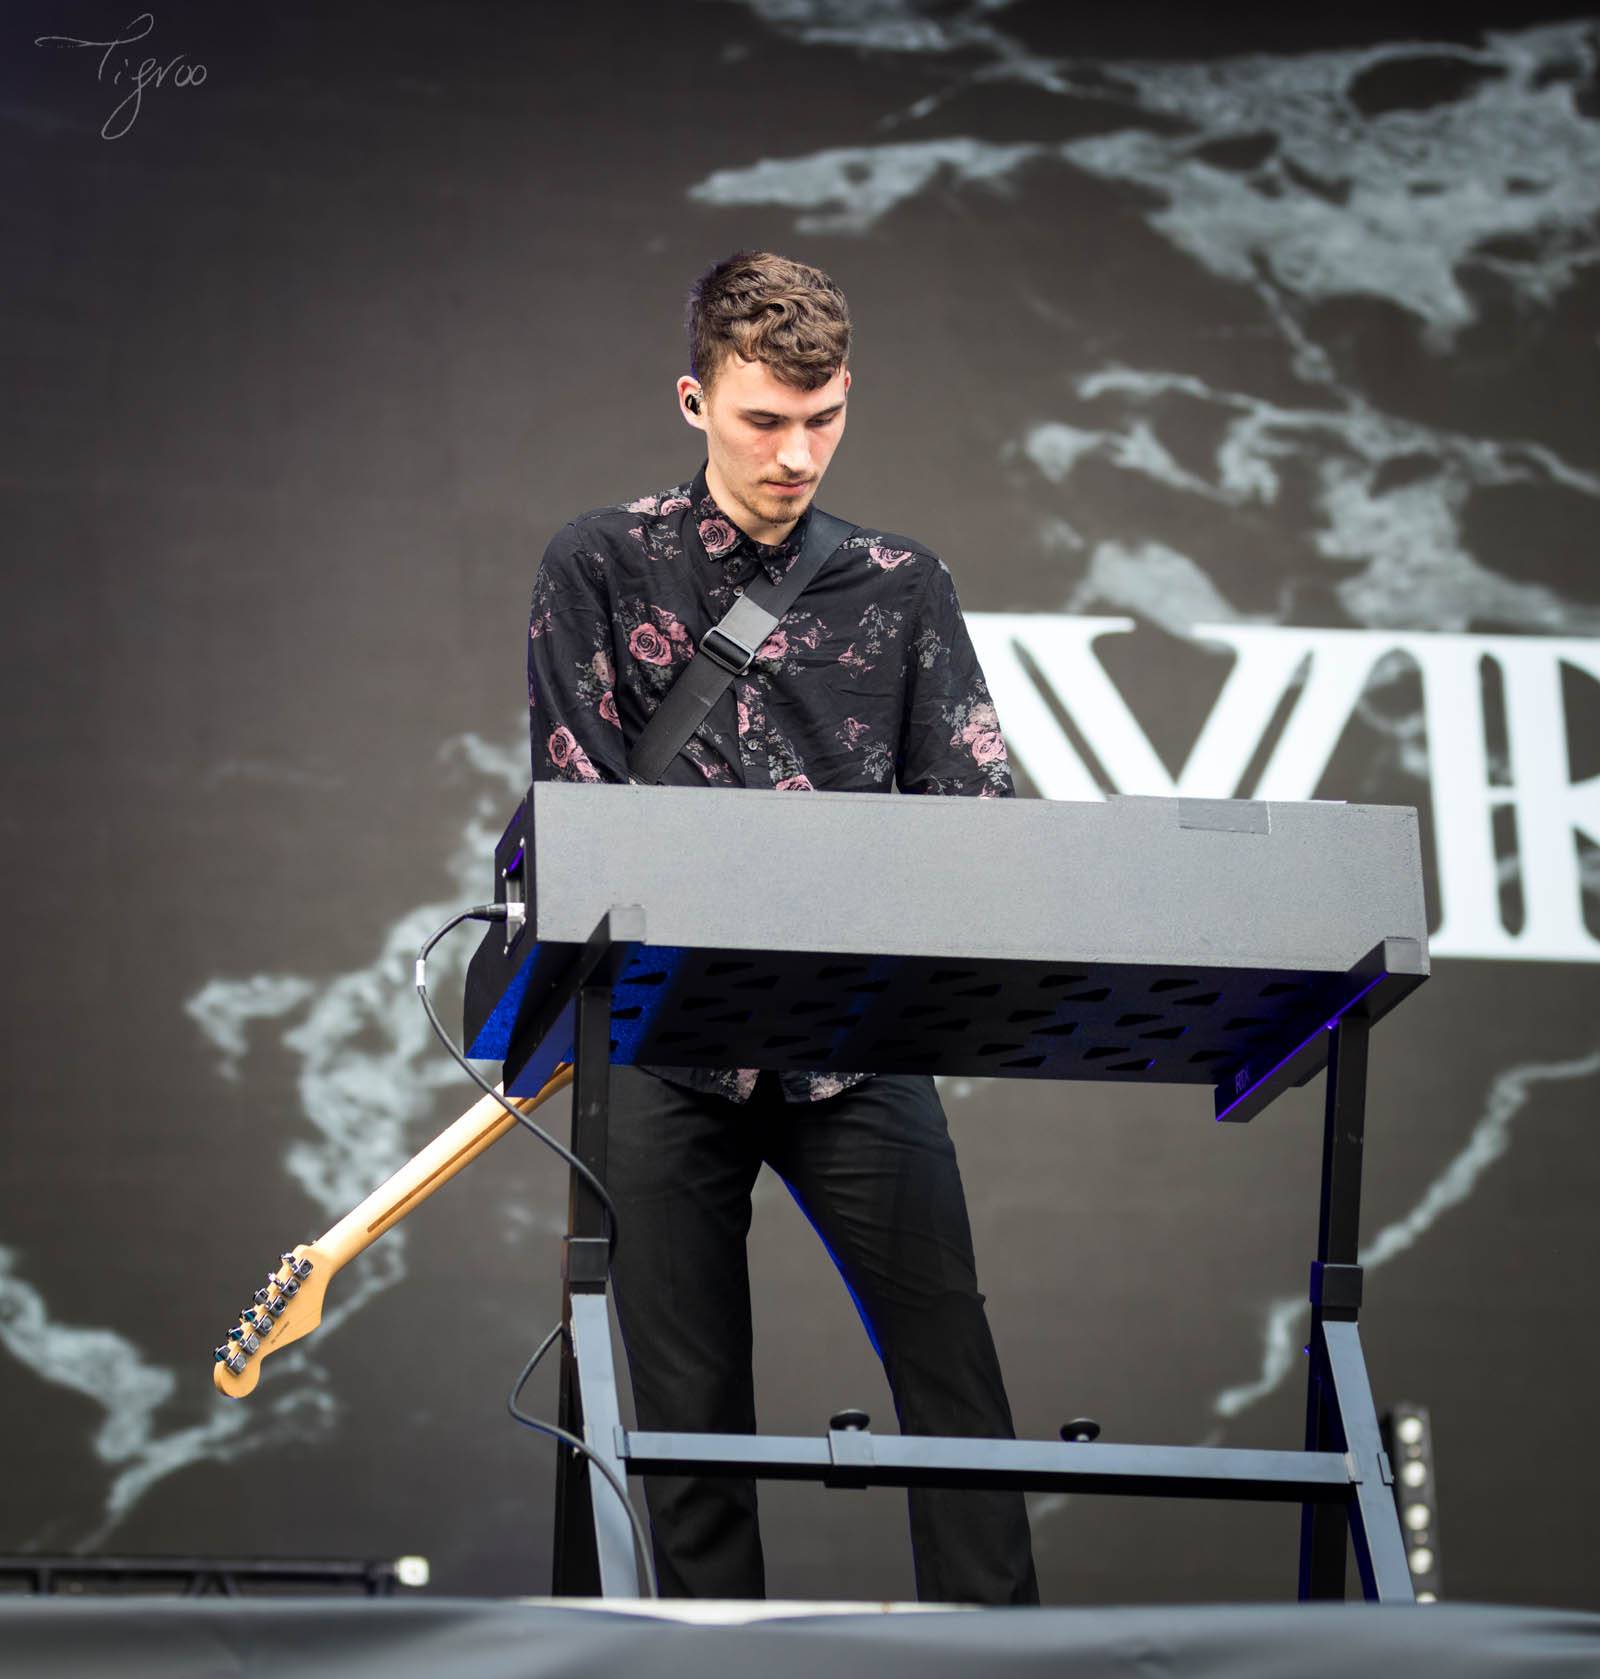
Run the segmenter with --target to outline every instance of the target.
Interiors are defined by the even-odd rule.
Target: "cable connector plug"
[[[486,922],[507,924],[513,937],[526,921],[526,904],[521,901],[513,900],[503,903],[488,904],[477,906],[467,912],[467,918]]]

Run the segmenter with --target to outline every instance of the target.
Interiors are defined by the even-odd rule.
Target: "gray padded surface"
[[[1384,937],[1412,937],[1425,949],[1427,932],[1416,813],[1408,807],[1119,797],[1090,803],[538,783],[534,788],[534,932],[541,941],[582,943],[613,904],[642,905],[652,945],[1048,961],[1345,970]]]
[[[188,1679],[225,1675],[261,1679],[438,1679],[579,1679],[601,1674],[643,1679],[705,1679],[706,1674],[784,1679],[852,1679],[856,1675],[895,1679],[1044,1679],[1147,1679],[1154,1674],[1176,1679],[1346,1679],[1358,1673],[1420,1679],[1586,1679],[1600,1669],[1600,1617],[1577,1612],[1456,1605],[1408,1609],[1351,1604],[1047,1610],[979,1610],[917,1615],[834,1615],[709,1628],[599,1611],[453,1599],[396,1600],[70,1601],[49,1598],[0,1603],[0,1642],[7,1679],[117,1679],[132,1674]]]
[[[1427,930],[1416,816],[1410,808],[1142,797],[1081,803],[539,784],[532,789],[530,925],[498,977],[480,966],[482,988],[505,1001],[472,1044],[475,1056],[512,1062],[522,1091],[568,1053],[566,1039],[545,1049],[526,1078],[509,1046],[517,1007],[559,988],[577,950],[613,906],[639,906],[645,932],[614,988],[612,1059],[632,1063],[1210,1084],[1225,1102],[1318,1035],[1380,973],[1425,976]],[[1405,991],[1392,984],[1363,1004],[1376,1019]],[[1354,973],[1378,949],[1381,962]]]

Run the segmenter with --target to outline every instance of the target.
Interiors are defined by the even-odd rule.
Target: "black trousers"
[[[612,1280],[641,1430],[755,1432],[751,1310],[745,1249],[755,1178],[764,1160],[784,1179],[832,1253],[873,1332],[904,1434],[1012,1437],[1013,1423],[975,1272],[969,1224],[956,1158],[933,1080],[925,1075],[880,1075],[821,1102],[785,1103],[772,1075],[763,1075],[747,1105],[691,1091],[632,1067],[613,1067],[606,1180],[623,1224]],[[908,1497],[917,1590],[921,1600],[998,1604],[1038,1602],[1025,1505],[1021,1493],[913,1488]],[[755,1481],[717,1477],[653,1478],[645,1482],[661,1589],[668,1596],[749,1598],[765,1595]]]

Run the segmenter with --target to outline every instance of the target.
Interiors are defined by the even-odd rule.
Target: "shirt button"
[[[742,596],[743,592],[744,592],[742,586],[735,586],[733,590],[734,596]]]

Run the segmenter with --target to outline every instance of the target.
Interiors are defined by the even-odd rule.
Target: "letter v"
[[[1314,656],[1334,632],[1275,626],[1196,626],[1196,639],[1222,642],[1235,653],[1234,663],[1180,774],[1174,779],[1092,650],[1099,636],[1132,630],[1130,617],[973,613],[967,618],[1010,750],[1044,798],[1093,799],[1102,796],[1095,780],[1057,721],[1018,656],[1019,647],[1028,654],[1120,793],[1164,796],[1233,797],[1293,676],[1309,654],[1313,660],[1307,688],[1262,779],[1261,796],[1288,800],[1311,797],[1378,648],[1368,646],[1361,661],[1334,659],[1326,672]]]

